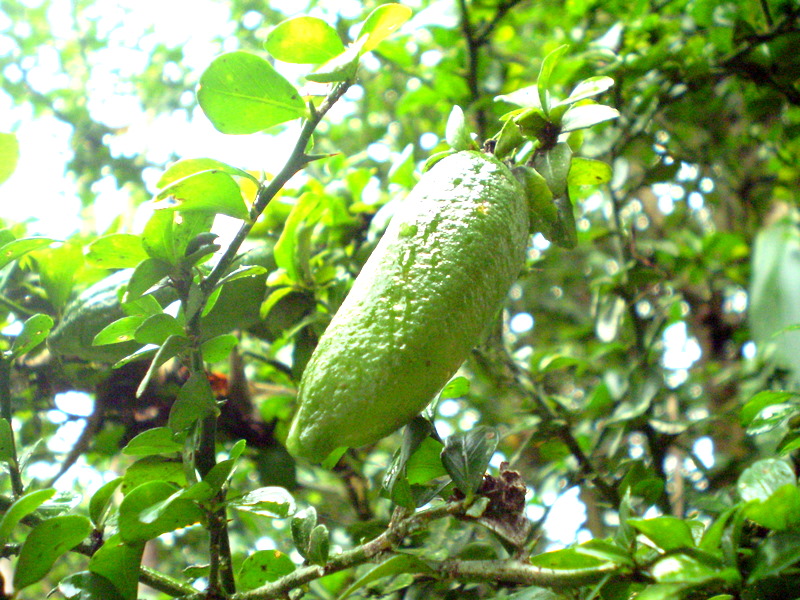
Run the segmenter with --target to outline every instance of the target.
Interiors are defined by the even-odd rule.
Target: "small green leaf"
[[[598,95],[614,86],[614,80],[606,76],[595,76],[582,81],[577,85],[566,99],[558,103],[558,105],[567,104],[573,104],[579,101]]]
[[[136,267],[139,263],[148,258],[148,255],[144,248],[141,236],[124,233],[116,233],[96,238],[88,247],[86,258],[87,262],[97,267],[107,269],[119,269]]]
[[[124,496],[142,484],[155,481],[162,481],[171,482],[179,486],[186,486],[186,477],[181,460],[153,455],[139,459],[126,469],[123,479],[121,490]]]
[[[277,59],[286,62],[304,64],[321,64],[344,52],[345,48],[336,30],[324,21],[315,17],[299,16],[279,23],[267,36],[264,48]]]
[[[658,547],[665,551],[676,550],[682,548],[694,548],[695,544],[691,529],[688,523],[680,519],[669,516],[663,516],[650,519],[630,519],[629,523],[641,533],[648,537]]]
[[[8,420],[4,418],[0,418],[0,462],[11,464],[16,463],[15,441],[14,443],[13,431]]]
[[[310,276],[308,263],[310,259],[309,241],[312,228],[322,211],[320,198],[316,193],[306,193],[301,196],[291,210],[279,239],[274,246],[274,257],[278,267],[284,269],[292,282],[306,282]]]
[[[89,515],[95,527],[99,529],[103,527],[106,519],[110,511],[114,494],[119,487],[123,483],[123,478],[118,477],[102,485],[91,497],[89,505]]]
[[[293,541],[299,553],[306,559],[311,532],[317,526],[317,513],[313,506],[294,515],[290,522],[290,527]]]
[[[19,498],[8,508],[0,521],[0,545],[4,545],[8,540],[11,533],[20,520],[32,513],[55,494],[55,490],[51,488],[27,493]]]
[[[607,183],[611,180],[612,174],[611,166],[604,162],[592,159],[578,157],[573,158],[568,177],[568,185],[572,186],[589,185],[598,185]]]
[[[236,509],[269,518],[286,518],[295,511],[294,500],[287,490],[281,487],[269,486],[253,490],[241,497],[230,501],[229,506]],[[301,532],[307,527],[307,534],[301,534],[301,538],[305,540],[306,545],[311,531],[316,524],[316,515],[308,512],[292,519],[292,527],[299,527]]]
[[[456,486],[467,496],[474,494],[482,483],[484,475],[499,441],[497,432],[494,428],[480,426],[463,433],[457,433],[447,438],[444,449],[441,456],[444,467],[453,480]]]
[[[19,144],[15,135],[11,133],[0,133],[0,183],[4,182],[14,173],[19,157]]]
[[[85,517],[77,515],[65,515],[48,519],[39,523],[29,532],[21,549],[16,564],[13,581],[15,589],[20,590],[39,581],[46,576],[57,559],[62,555],[85,539],[92,530],[90,521]]]
[[[167,532],[198,523],[203,521],[203,512],[194,502],[177,497],[162,508],[153,519],[144,520],[153,507],[169,499],[180,489],[164,481],[152,481],[138,486],[126,495],[119,508],[119,529],[122,539],[129,543],[149,540]]]
[[[743,427],[748,427],[753,420],[766,408],[774,405],[783,404],[797,397],[795,393],[789,392],[764,390],[756,394],[745,403],[740,412],[740,422]]]
[[[56,308],[63,309],[70,297],[74,281],[74,275],[83,264],[84,260],[82,249],[77,243],[66,242],[59,245],[38,251],[34,255],[36,260],[42,287],[46,290],[48,298]]]
[[[537,90],[539,97],[540,104],[545,115],[549,115],[550,111],[550,101],[549,94],[550,80],[553,72],[559,60],[570,46],[562,45],[553,50],[543,59],[539,74],[537,81]]]
[[[564,114],[561,123],[561,132],[564,133],[581,129],[588,128],[600,123],[620,117],[619,111],[606,105],[594,104],[586,104],[572,107]]]
[[[174,440],[174,431],[168,427],[156,427],[145,431],[135,436],[122,450],[123,454],[131,456],[146,456],[164,454],[172,454],[181,451],[183,446]]]
[[[782,531],[796,528],[800,523],[800,491],[796,484],[786,484],[774,491],[767,499],[762,501],[756,500],[749,502],[743,509],[743,515],[747,518],[761,526],[776,531]]]
[[[447,399],[462,398],[468,395],[470,390],[470,383],[468,378],[460,376],[451,380],[443,389],[439,395],[441,399]]]
[[[185,334],[184,329],[174,316],[164,313],[160,313],[146,318],[136,330],[133,338],[142,345],[151,344],[161,345],[171,336],[179,337]]]
[[[328,529],[324,524],[318,524],[310,533],[308,545],[308,560],[313,564],[324,566],[328,561],[330,546],[330,538]]]
[[[100,575],[87,571],[82,571],[68,576],[61,580],[58,585],[58,591],[68,600],[128,600],[118,590],[110,580]]]
[[[364,22],[354,44],[360,48],[359,54],[363,54],[372,50],[390,35],[402,26],[410,17],[412,12],[410,8],[398,3],[392,3],[379,6],[372,11]]]
[[[125,600],[133,600],[137,598],[139,572],[145,544],[141,542],[124,543],[119,533],[107,539],[102,546],[92,557],[89,563],[89,569],[93,575],[105,578],[110,581]]]
[[[447,120],[445,137],[448,144],[454,151],[462,151],[470,149],[474,147],[474,143],[471,137],[465,118],[463,111],[460,106],[454,105]]]
[[[235,348],[239,341],[238,337],[233,334],[225,334],[208,339],[202,343],[201,350],[204,361],[211,364],[221,362],[229,358],[232,350]]]
[[[44,237],[30,237],[15,240],[5,243],[0,249],[0,268],[4,267],[11,262],[30,252],[44,248],[57,241],[53,239]]]
[[[142,315],[123,317],[109,324],[96,334],[92,342],[93,347],[130,341],[134,339],[136,330],[145,321],[146,317]]]
[[[182,386],[177,398],[170,411],[169,418],[169,427],[176,432],[183,431],[207,416],[218,414],[219,412],[213,392],[207,377],[204,373],[195,372],[190,377],[188,381]]]
[[[298,91],[265,60],[257,55],[241,51],[236,51],[224,54],[214,60],[201,77],[197,95],[201,107],[216,129],[227,134],[249,134],[264,130],[281,123],[301,117],[306,113],[306,106]]]
[[[46,339],[54,323],[53,319],[49,315],[41,314],[36,314],[27,319],[23,325],[22,331],[14,339],[11,350],[11,356],[16,357],[26,353],[34,349],[42,342]]]
[[[250,173],[244,170],[214,159],[204,158],[197,159],[184,159],[171,164],[162,174],[156,185],[157,189],[162,189],[184,178],[203,172],[216,171],[226,173],[231,176],[244,178],[249,180],[257,186],[260,185],[260,181]]]
[[[519,127],[513,119],[507,119],[504,123],[500,132],[497,136],[494,153],[497,158],[502,159],[510,156],[514,153],[524,144],[525,140]]]
[[[157,197],[159,201],[154,204],[155,208],[165,210],[177,210],[183,212],[196,212],[214,214],[221,214],[244,220],[249,220],[249,212],[245,204],[240,187],[228,173],[216,170],[210,170],[193,174],[176,181],[159,191]]]
[[[295,571],[295,565],[289,556],[277,550],[258,550],[248,555],[242,563],[237,580],[241,591],[250,591],[269,582],[273,582]]]
[[[125,302],[131,302],[137,299],[168,276],[172,271],[171,264],[162,259],[156,258],[150,258],[139,263],[133,272],[128,282],[125,297]]]
[[[359,54],[357,46],[351,45],[342,53],[328,61],[319,67],[312,73],[305,76],[309,81],[321,83],[328,83],[352,80],[356,74],[359,62]]]
[[[170,359],[185,351],[190,345],[189,339],[184,336],[170,335],[165,341],[157,350],[145,376],[140,383],[136,393],[136,398],[141,397],[153,377],[161,366]]]
[[[780,488],[786,485],[796,485],[796,478],[791,467],[786,461],[777,459],[764,459],[758,461],[744,471],[738,479],[737,488],[740,496],[744,501],[759,500],[765,501]]]

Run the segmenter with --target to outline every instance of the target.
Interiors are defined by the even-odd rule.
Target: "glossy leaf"
[[[294,498],[283,488],[271,486],[254,489],[238,499],[231,500],[229,504],[232,508],[270,518],[286,518],[295,512]],[[292,518],[293,532],[295,527],[299,527],[299,532],[303,532],[307,524],[313,523],[305,534],[299,533],[301,539],[307,544],[311,529],[316,525],[316,518],[309,513],[305,513]],[[298,520],[295,526],[295,519]]]
[[[465,118],[463,111],[460,106],[454,106],[451,111],[446,124],[446,131],[445,135],[447,143],[453,150],[458,151],[468,150],[474,146]]]
[[[539,98],[540,105],[545,115],[549,115],[550,109],[549,89],[552,74],[561,57],[562,57],[570,46],[562,45],[552,51],[543,59],[539,74],[537,81],[537,91]]]
[[[68,600],[130,600],[121,594],[113,583],[108,579],[100,575],[87,571],[82,571],[68,576],[61,580],[58,585],[58,591]]]
[[[582,81],[576,86],[567,98],[557,104],[572,104],[585,99],[595,96],[604,92],[611,88],[614,84],[614,80],[610,77],[604,76],[595,76]]]
[[[572,158],[571,166],[568,177],[568,185],[572,186],[589,185],[598,185],[610,182],[612,175],[612,171],[611,166],[604,162],[580,157]]]
[[[398,3],[392,3],[379,6],[372,11],[364,22],[354,44],[360,48],[361,54],[371,51],[385,39],[401,27],[411,17],[411,8]]]
[[[14,587],[19,590],[37,582],[46,576],[57,559],[63,554],[84,540],[89,534],[91,530],[91,524],[87,518],[79,515],[66,515],[51,518],[41,522],[31,529],[23,544],[16,562],[13,583]]]
[[[172,270],[171,264],[162,259],[156,258],[150,258],[139,263],[132,273],[128,283],[125,298],[126,303],[136,300],[155,286],[171,274]]]
[[[0,268],[4,267],[8,264],[26,254],[33,251],[48,247],[57,241],[51,238],[45,237],[32,236],[32,237],[23,238],[7,242],[0,249]]]
[[[597,104],[587,104],[571,107],[564,115],[561,122],[561,132],[564,133],[582,129],[589,128],[600,123],[618,118],[620,115],[616,109],[603,105]]]
[[[319,524],[311,530],[309,537],[307,555],[309,562],[320,566],[324,566],[328,560],[330,548],[330,538],[328,529],[325,525]]]
[[[181,451],[182,445],[174,440],[174,434],[173,430],[167,427],[156,427],[142,432],[134,437],[122,450],[123,453],[130,456],[146,456],[162,454],[172,454]]]
[[[207,170],[187,176],[172,183],[159,191],[155,208],[161,209],[224,215],[243,220],[249,219],[249,212],[244,202],[240,187],[228,173],[216,170]]]
[[[345,48],[336,30],[325,22],[318,18],[306,16],[301,16],[286,20],[277,25],[267,36],[265,44],[267,51],[279,60],[290,63],[311,64],[318,64],[323,63],[344,52]]]
[[[53,319],[49,315],[41,314],[36,314],[27,319],[23,325],[22,331],[14,339],[11,349],[11,355],[15,357],[27,353],[34,349],[46,339],[54,323]]]
[[[306,106],[298,91],[265,60],[258,56],[240,50],[222,55],[214,60],[201,77],[197,94],[199,104],[216,129],[227,134],[248,134],[257,132],[305,115]]]
[[[435,573],[424,561],[417,557],[411,555],[399,554],[389,558],[381,563],[375,566],[355,581],[339,595],[340,600],[343,600],[351,595],[360,589],[384,578],[406,573],[429,575]]]
[[[171,164],[164,172],[156,184],[157,189],[163,189],[178,181],[197,174],[205,172],[222,172],[234,177],[240,177],[248,180],[257,186],[260,184],[259,180],[249,172],[220,161],[208,158],[199,158],[195,159],[184,159]]]
[[[183,431],[207,416],[219,414],[219,412],[210,383],[204,373],[192,373],[188,381],[182,386],[177,398],[170,411],[169,418],[169,427],[176,432]]]
[[[182,487],[186,484],[186,478],[183,466],[179,460],[155,455],[151,455],[138,460],[126,469],[121,488],[122,493],[126,495],[139,486],[143,484],[155,481],[171,482]]]
[[[467,432],[455,434],[447,438],[442,455],[442,463],[455,484],[465,495],[469,496],[476,492],[482,481],[490,460],[493,455],[498,443],[498,434],[493,428],[485,427],[477,427]]]
[[[8,540],[11,533],[20,520],[32,513],[55,494],[55,489],[43,489],[28,493],[18,498],[5,512],[0,520],[0,544],[5,544]]]
[[[657,547],[665,551],[695,547],[695,542],[689,524],[683,520],[669,516],[663,516],[650,519],[630,519],[629,523],[641,533],[648,537]]]
[[[175,317],[165,313],[161,313],[146,318],[135,330],[134,339],[141,344],[154,344],[158,345],[162,344],[171,336],[182,336],[185,332],[183,326],[179,323]]]
[[[111,508],[114,494],[123,482],[123,478],[118,477],[102,485],[91,497],[89,505],[89,516],[95,528],[102,528],[109,513]]]
[[[86,255],[87,262],[100,268],[109,269],[120,269],[136,267],[139,263],[148,258],[147,252],[145,251],[141,236],[124,233],[115,233],[97,238],[88,247]]]
[[[131,316],[123,317],[109,324],[96,334],[92,342],[93,346],[100,346],[130,341],[134,340],[136,331],[147,318],[142,315]]]
[[[745,501],[758,500],[767,500],[774,493],[783,486],[796,484],[796,478],[791,467],[786,461],[777,459],[764,459],[757,462],[743,472],[739,478],[737,486],[740,497]]]
[[[208,339],[201,344],[201,351],[204,362],[211,364],[221,362],[228,359],[233,349],[235,348],[239,341],[238,337],[234,334],[225,334]]]
[[[194,502],[178,498],[171,502],[160,511],[156,517],[145,521],[148,510],[171,497],[178,490],[175,486],[164,481],[153,481],[138,486],[126,495],[119,508],[119,529],[122,539],[129,543],[144,541],[155,538],[164,533],[201,522],[204,514]]]
[[[89,563],[89,569],[92,574],[105,578],[112,582],[118,593],[127,600],[135,600],[138,590],[140,566],[144,550],[144,542],[124,543],[119,535],[115,535],[107,539],[103,545],[92,557]]]
[[[294,563],[288,555],[276,550],[258,550],[248,555],[242,563],[239,571],[238,582],[242,591],[252,590],[269,582],[273,582],[291,573],[296,569]]]

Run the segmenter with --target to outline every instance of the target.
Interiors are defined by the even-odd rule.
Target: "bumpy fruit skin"
[[[303,374],[298,393],[299,406],[287,438],[289,452],[319,462],[338,447],[356,447],[375,442],[404,425],[420,412],[455,373],[495,315],[524,264],[529,232],[529,210],[524,191],[507,167],[491,156],[467,151],[447,156],[426,173],[404,201],[324,333]]]

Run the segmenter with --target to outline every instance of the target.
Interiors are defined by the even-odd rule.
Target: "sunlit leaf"
[[[373,10],[364,22],[355,43],[360,49],[361,54],[371,51],[390,35],[402,26],[411,16],[411,9],[404,5],[396,3],[380,5]]]
[[[236,51],[224,54],[214,60],[201,77],[197,95],[199,103],[208,118],[219,131],[230,134],[248,134],[257,132],[305,115],[306,106],[298,91],[265,60],[257,55],[241,51]]]
[[[64,515],[42,521],[32,529],[25,539],[16,562],[13,583],[15,588],[19,590],[37,582],[47,575],[57,558],[84,540],[89,534],[91,530],[91,523],[86,517],[75,515]]]
[[[290,63],[313,64],[323,63],[344,52],[345,48],[336,30],[321,19],[307,16],[301,16],[286,20],[279,24],[268,34],[265,44],[267,51],[279,60]]]
[[[11,356],[19,356],[28,352],[36,348],[40,343],[44,341],[52,328],[54,323],[53,319],[49,315],[41,314],[36,314],[27,319],[23,325],[23,329],[14,339],[11,350]]]
[[[239,572],[238,582],[242,591],[251,590],[278,579],[294,571],[295,567],[294,563],[288,555],[276,550],[258,550],[249,554],[242,563]]]
[[[5,181],[14,173],[19,157],[19,144],[14,134],[8,133],[0,133],[0,184]]]
[[[86,258],[88,262],[98,267],[108,269],[120,269],[134,267],[149,257],[144,248],[141,236],[123,233],[116,233],[100,237],[93,241],[88,247]]]

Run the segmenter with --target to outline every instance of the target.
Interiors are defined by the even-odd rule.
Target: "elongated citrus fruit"
[[[496,314],[524,263],[529,231],[529,210],[523,189],[505,165],[494,158],[478,152],[463,151],[449,156],[434,165],[405,199],[320,340],[306,368],[299,387],[299,406],[288,435],[287,446],[291,453],[319,462],[337,448],[362,446],[377,441],[407,423],[425,407],[461,365]]]

